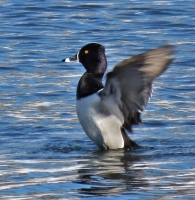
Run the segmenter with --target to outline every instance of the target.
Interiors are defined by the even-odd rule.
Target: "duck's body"
[[[114,149],[123,148],[124,146],[124,141],[122,136],[121,131],[122,122],[115,117],[115,116],[110,113],[104,105],[98,93],[95,93],[87,97],[77,100],[76,109],[77,107],[77,114],[80,122],[85,132],[88,136],[95,144],[101,148],[106,149]]]
[[[128,148],[133,149],[141,147],[138,145],[129,138],[125,130],[132,132],[132,125],[141,123],[140,115],[147,103],[150,97],[152,88],[152,81],[166,70],[169,64],[173,59],[169,57],[173,51],[171,46],[165,46],[133,57],[129,59],[124,60],[114,67],[113,71],[107,74],[107,78],[105,88],[102,83],[102,78],[107,68],[107,64],[104,47],[102,45],[95,43],[90,43],[82,48],[76,56],[62,61],[70,62],[71,61],[78,60],[82,63],[87,71],[83,75],[78,83],[77,92],[77,100],[76,107],[79,120],[83,129],[88,136],[96,145],[102,149],[115,149]]]

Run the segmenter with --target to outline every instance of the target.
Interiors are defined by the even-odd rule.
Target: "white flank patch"
[[[108,148],[110,149],[114,149],[123,148],[124,146],[124,141],[120,130],[121,124],[119,120],[113,115],[109,113],[109,112],[106,108],[101,101],[101,99],[98,94],[94,94],[87,97],[77,100],[77,106],[76,104],[78,117],[82,127],[88,136],[94,143],[100,147]]]

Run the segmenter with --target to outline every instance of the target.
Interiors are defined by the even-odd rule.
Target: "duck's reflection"
[[[121,150],[116,151],[108,151],[104,152],[100,151],[97,151],[86,157],[84,168],[78,170],[79,177],[78,178],[77,183],[83,184],[82,188],[78,189],[81,195],[114,195],[119,194],[123,192],[146,186],[148,181],[142,179],[143,175],[143,170],[139,168],[134,164],[140,162],[140,157],[137,155],[127,151]]]

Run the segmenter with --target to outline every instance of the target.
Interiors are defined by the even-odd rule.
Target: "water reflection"
[[[142,179],[144,175],[141,169],[136,169],[133,165],[141,161],[141,159],[138,154],[135,154],[131,152],[122,150],[118,151],[111,151],[104,152],[100,151],[96,151],[92,153],[85,163],[85,167],[78,170],[79,178],[74,182],[82,184],[79,192],[83,195],[112,195],[121,194],[125,191],[129,192],[133,189],[147,186],[147,181]],[[83,162],[78,162],[78,164],[83,164]]]

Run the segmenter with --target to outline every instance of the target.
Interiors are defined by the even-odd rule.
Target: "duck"
[[[101,149],[105,150],[128,149],[133,150],[143,148],[131,139],[128,133],[132,133],[132,126],[137,125],[142,123],[141,114],[145,108],[152,94],[152,89],[153,81],[169,68],[171,63],[174,59],[173,55],[174,49],[173,45],[165,45],[128,58],[118,63],[111,72],[108,72],[106,76],[105,85],[103,85],[103,78],[107,68],[107,60],[104,46],[98,43],[89,43],[81,48],[78,53],[71,57],[62,60],[62,62],[80,62],[84,67],[86,71],[81,77],[77,85],[76,98],[76,110],[79,121],[84,131],[91,140]]]

